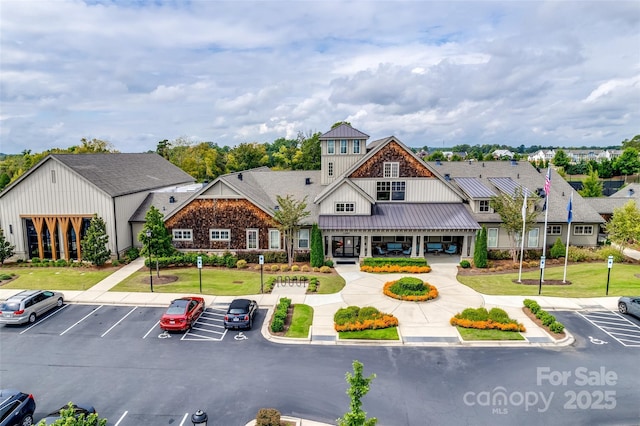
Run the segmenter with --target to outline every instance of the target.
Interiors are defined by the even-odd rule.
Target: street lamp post
[[[150,287],[152,293],[153,291],[153,281],[152,264],[151,251],[152,253],[151,246],[151,241],[152,233],[149,229],[146,231],[146,235],[148,239],[149,262]]]

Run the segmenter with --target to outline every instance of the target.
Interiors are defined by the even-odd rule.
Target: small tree
[[[640,241],[640,212],[634,200],[629,200],[624,206],[614,209],[613,215],[607,224],[606,229],[609,235],[609,239],[617,244],[622,251],[630,244]]]
[[[15,254],[15,246],[5,239],[4,231],[0,227],[0,266],[3,266],[5,260],[9,258]]]
[[[583,197],[602,197],[603,193],[603,185],[599,178],[598,170],[590,166],[589,169],[589,174],[587,178],[583,181],[583,188],[577,192]]]
[[[310,263],[312,267],[319,267],[323,266],[324,262],[324,250],[322,238],[322,234],[317,224],[313,224],[311,232],[311,244]]]
[[[106,426],[107,422],[107,419],[99,418],[98,414],[94,413],[87,415],[83,413],[77,416],[72,402],[68,402],[70,403],[64,408],[60,410],[60,418],[51,423],[47,423],[50,425],[57,426]],[[43,418],[36,426],[43,426],[48,425]]]
[[[476,241],[474,249],[474,265],[478,268],[486,268],[488,264],[487,241],[487,232],[485,226],[481,226],[483,227],[477,231],[476,236]]]
[[[109,239],[106,230],[106,225],[103,219],[96,214],[95,213],[91,220],[85,236],[81,241],[82,258],[98,266],[104,265],[111,255],[111,251],[107,247]]]
[[[552,162],[556,167],[560,167],[566,170],[566,167],[570,164],[570,160],[568,156],[564,150],[560,149],[559,148],[556,152]]]
[[[172,244],[172,238],[164,224],[164,216],[155,206],[151,206],[145,216],[145,223],[142,230],[138,235],[138,239],[143,245],[139,254],[149,256],[149,249],[151,246],[151,255],[159,257],[165,257],[173,255],[176,251]],[[147,237],[147,231],[151,231],[151,238]]]
[[[306,210],[306,197],[300,201],[296,201],[290,194],[285,197],[277,196],[277,200],[279,208],[274,215],[274,219],[278,224],[278,228],[284,237],[289,267],[292,265],[294,256],[294,243],[295,235],[300,228],[302,219],[309,216],[310,212]]]
[[[508,234],[510,242],[510,249],[513,261],[516,262],[518,257],[518,247],[520,233],[523,231],[523,221],[522,208],[524,201],[524,194],[521,187],[517,187],[513,196],[503,193],[498,196],[492,197],[490,204],[494,211],[500,215],[502,222],[502,228],[506,230]],[[525,227],[524,232],[525,236],[535,222],[538,214],[534,209],[526,209],[525,216]],[[530,201],[535,201],[532,197]]]
[[[361,400],[368,392],[370,388],[370,382],[376,377],[375,373],[366,378],[363,375],[363,364],[355,359],[352,364],[354,373],[346,372],[346,380],[350,386],[346,393],[348,394],[351,400],[350,407],[351,411],[346,413],[342,418],[337,419],[338,426],[373,426],[377,424],[377,418],[366,419],[366,412],[362,410],[362,404]]]
[[[557,258],[564,257],[566,252],[565,247],[560,238],[558,237],[555,242],[551,248],[549,252],[549,257],[554,259]]]

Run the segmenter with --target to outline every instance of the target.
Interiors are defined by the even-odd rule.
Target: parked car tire
[[[56,304],[58,308],[62,307],[64,302],[62,297],[60,297],[59,299],[58,297],[57,303],[58,304]]]
[[[29,323],[31,324],[35,323],[36,319],[36,315],[37,314],[33,313],[29,316]]]
[[[621,301],[618,305],[619,312],[623,314],[627,314],[627,307],[626,303],[622,302]]]
[[[20,425],[21,426],[31,426],[35,423],[33,423],[33,418],[31,415],[27,415],[21,420]]]

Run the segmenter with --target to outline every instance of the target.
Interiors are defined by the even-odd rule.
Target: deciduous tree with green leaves
[[[474,248],[474,263],[475,267],[480,268],[486,268],[488,264],[487,241],[487,232],[485,226],[481,226],[483,227],[477,231],[476,236],[476,240]]]
[[[143,245],[139,254],[149,256],[150,247],[152,256],[165,257],[173,255],[176,251],[175,247],[172,244],[172,238],[164,224],[164,216],[155,206],[151,206],[145,216],[145,223],[142,230],[138,235],[138,239]],[[151,239],[146,234],[149,229],[151,232]]]
[[[104,265],[111,255],[111,251],[107,247],[109,237],[106,231],[106,225],[103,219],[96,214],[95,213],[91,220],[85,236],[81,241],[82,258],[98,266]]]
[[[589,174],[587,178],[583,181],[583,188],[577,192],[583,197],[602,197],[603,193],[603,185],[599,178],[598,170],[590,166],[589,169]]]
[[[634,148],[628,148],[623,151],[622,155],[615,160],[614,165],[614,169],[620,173],[621,175],[625,175],[625,180],[627,175],[632,175],[640,171],[640,159],[638,154],[638,150]]]
[[[302,220],[310,215],[310,212],[306,210],[307,206],[306,201],[307,197],[300,201],[295,200],[290,194],[285,197],[277,196],[277,200],[279,208],[274,215],[274,220],[278,223],[278,228],[284,237],[286,250],[288,259],[288,265],[291,266],[294,258],[294,242],[296,233],[301,227]]]
[[[319,267],[323,266],[324,262],[324,249],[323,245],[322,234],[317,224],[314,223],[312,227],[311,234],[311,246],[310,261],[311,267]]]
[[[0,228],[0,266],[3,266],[5,260],[9,258],[15,254],[15,245],[13,245],[8,241],[6,240],[3,229]]]
[[[72,402],[68,402],[70,403],[64,408],[60,410],[60,418],[56,420],[52,423],[48,423],[48,425],[56,426],[106,426],[108,419],[100,418],[97,413],[86,415],[82,413],[77,416]],[[36,426],[44,426],[47,424],[43,418]]]
[[[622,251],[631,244],[640,242],[640,210],[634,200],[629,200],[624,206],[614,209],[613,214],[606,227],[610,240],[618,245]]]
[[[363,375],[363,364],[355,359],[352,364],[353,370],[353,374],[346,372],[346,381],[350,386],[346,393],[348,394],[351,400],[350,407],[350,412],[345,413],[343,417],[337,419],[338,426],[374,426],[378,423],[376,418],[366,418],[366,413],[362,408],[362,403],[361,399],[370,391],[370,382],[377,376],[373,374],[366,378]]]
[[[510,250],[514,263],[518,258],[518,245],[520,241],[518,237],[523,229],[523,221],[522,208],[524,201],[524,194],[521,187],[517,187],[513,196],[502,192],[501,195],[492,197],[490,204],[494,211],[500,215],[502,222],[502,228],[507,231],[510,243]],[[538,213],[532,208],[527,207],[525,218],[525,227],[524,232],[525,236],[536,220]],[[535,202],[536,197],[530,197],[527,204]]]

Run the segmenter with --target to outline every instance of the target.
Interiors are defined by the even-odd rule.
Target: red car
[[[160,321],[160,328],[169,331],[184,331],[190,329],[195,322],[203,312],[205,303],[203,297],[184,297],[179,299],[173,300],[167,310],[163,315]]]

